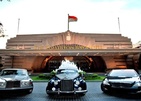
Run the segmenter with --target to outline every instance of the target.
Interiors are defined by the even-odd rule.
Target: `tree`
[[[3,26],[2,22],[1,24],[0,22],[0,35],[4,33]]]
[[[0,22],[0,37],[5,37],[4,32],[3,24]]]

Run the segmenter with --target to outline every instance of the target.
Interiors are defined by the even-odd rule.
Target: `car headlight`
[[[141,83],[137,83],[138,86],[141,86]]]
[[[74,84],[77,88],[80,84],[80,81],[77,77],[77,79],[74,79]]]
[[[137,82],[133,85],[139,87],[141,86],[141,82]]]
[[[104,85],[110,85],[107,79],[106,78],[103,82]]]
[[[53,79],[49,82],[54,83],[54,79]]]
[[[56,80],[52,79],[51,82],[52,83],[56,86],[56,84],[57,86],[60,81],[59,79]]]
[[[80,83],[78,80],[74,83],[77,85],[81,84]]]
[[[22,87],[27,86],[31,86],[32,85],[32,81],[30,80],[23,80],[22,79],[21,84]]]
[[[6,86],[6,82],[0,82],[0,88],[5,88]]]
[[[55,80],[54,83],[54,85],[58,85],[59,80]]]
[[[79,87],[78,90],[81,91],[82,89],[83,88]]]
[[[52,91],[55,91],[57,89],[54,87],[53,86]]]

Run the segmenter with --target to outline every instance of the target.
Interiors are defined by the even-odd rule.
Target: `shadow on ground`
[[[141,93],[139,94],[129,94],[124,92],[120,92],[116,93],[118,92],[114,93],[116,92],[108,94],[106,95],[113,96],[124,99],[140,99],[141,101]]]
[[[47,97],[51,100],[58,100],[59,98],[60,101],[65,100],[75,100],[79,99],[79,100],[83,99],[83,96],[70,94],[63,94],[61,95],[55,95],[49,96]]]
[[[24,92],[16,92],[18,91],[14,92],[15,91],[11,92],[5,91],[7,92],[0,92],[0,99],[2,99],[15,98],[25,96],[28,94]]]

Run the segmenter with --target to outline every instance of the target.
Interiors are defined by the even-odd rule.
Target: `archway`
[[[55,69],[59,68],[59,67],[61,64],[62,60],[66,60],[65,59],[69,60],[73,62],[78,66],[76,67],[83,69],[81,70],[89,71],[89,67],[91,67],[89,65],[90,61],[84,56],[54,56],[50,58],[46,63],[46,65],[43,70],[45,72],[50,72]]]
[[[45,72],[51,72],[53,70],[57,69],[61,64],[62,60],[66,59],[64,58],[69,58],[71,62],[72,60],[78,67],[87,72],[104,72],[106,68],[106,66],[105,62],[101,56],[89,56],[91,57],[85,56],[53,56],[49,58],[47,56],[48,61],[47,62],[46,59],[44,59],[44,61],[41,63],[45,63],[45,61],[46,61],[46,66],[45,64],[43,68],[42,66],[42,70],[40,71]],[[43,64],[41,65],[43,66]]]
[[[91,71],[94,72],[103,72],[107,69],[106,64],[102,57],[100,56],[90,56],[90,57],[93,61],[91,67]]]

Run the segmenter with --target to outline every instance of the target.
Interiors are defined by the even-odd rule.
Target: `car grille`
[[[134,83],[111,83],[112,87],[123,87],[127,88],[128,87],[132,87]]]
[[[6,88],[19,87],[20,87],[20,81],[7,81]]]
[[[74,89],[74,85],[72,80],[63,80],[62,79],[61,84],[60,90],[63,91],[73,91]]]

